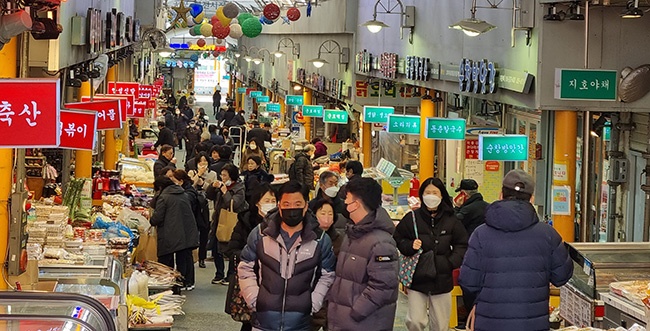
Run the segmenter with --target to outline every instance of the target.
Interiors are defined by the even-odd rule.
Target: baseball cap
[[[532,195],[534,192],[534,188],[535,184],[533,178],[526,172],[520,169],[515,169],[508,172],[505,176],[502,183],[503,187],[504,187],[520,192],[526,193]]]
[[[475,180],[471,179],[462,179],[458,188],[454,191],[458,192],[462,190],[474,190],[478,189],[478,184]]]

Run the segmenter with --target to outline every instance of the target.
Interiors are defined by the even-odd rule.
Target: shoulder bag
[[[425,252],[420,248],[413,256],[405,256],[399,251],[399,277],[401,284],[410,289],[414,278],[417,273],[417,278],[428,277],[435,278],[436,274],[435,261],[435,253],[433,250]],[[412,218],[415,236],[417,240],[419,237],[415,215],[413,211],[411,211]]]
[[[234,199],[231,199],[230,208],[228,209],[221,209],[220,211],[216,233],[216,236],[219,242],[229,242],[231,238],[233,232],[238,220],[237,215],[233,210]]]

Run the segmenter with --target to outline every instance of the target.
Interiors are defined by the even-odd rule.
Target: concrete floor
[[[196,275],[196,288],[192,291],[184,292],[188,299],[183,307],[186,316],[176,316],[173,328],[174,331],[194,331],[205,330],[236,331],[240,330],[241,324],[232,320],[230,316],[224,312],[224,307],[227,290],[227,286],[221,285],[214,285],[210,283],[214,275],[215,270],[212,262],[208,260],[206,269],[199,268],[195,265]],[[407,306],[406,297],[400,293],[397,315],[394,326],[394,331],[407,331],[404,322]]]

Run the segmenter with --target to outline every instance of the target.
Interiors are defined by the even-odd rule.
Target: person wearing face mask
[[[261,143],[256,139],[252,139],[249,143],[248,147],[245,149],[241,155],[241,159],[242,161],[240,165],[240,170],[245,172],[248,168],[248,159],[252,156],[256,156],[260,158],[261,162],[259,165],[264,169],[267,163],[266,158],[263,152],[259,147]]]
[[[228,281],[226,277],[235,272],[235,265],[233,259],[230,259],[227,273],[224,273],[225,269],[223,255],[220,253],[227,249],[228,242],[218,242],[216,235],[221,209],[230,209],[232,201],[233,212],[240,213],[248,210],[249,206],[245,198],[245,186],[243,182],[239,177],[239,170],[232,164],[226,164],[221,170],[221,180],[217,180],[210,186],[206,189],[206,197],[210,200],[214,201],[214,210],[209,237],[208,249],[212,249],[216,271],[212,284],[217,284],[228,285]]]
[[[314,190],[314,170],[312,162],[312,158],[314,154],[315,148],[313,145],[309,144],[304,146],[303,150],[296,153],[294,157],[294,163],[290,167],[288,171],[289,178],[292,180],[296,180],[304,185],[310,190]]]
[[[329,171],[323,171],[319,177],[319,186],[314,199],[309,202],[309,208],[314,212],[316,212],[315,206],[318,200],[324,200],[334,208],[334,211],[337,216],[337,221],[334,225],[335,228],[344,230],[347,223],[347,218],[343,216],[346,212],[345,208],[346,208],[345,204],[339,196],[339,189],[338,185],[339,181],[339,177],[336,173]]]
[[[195,156],[195,148],[201,140],[201,135],[202,131],[197,124],[197,121],[191,120],[185,132],[186,148],[186,157],[185,162],[187,162]]]
[[[260,224],[251,232],[246,245],[241,253],[241,261],[238,267],[239,283],[242,295],[248,305],[256,312],[252,323],[255,330],[269,331],[282,330],[309,330],[311,325],[311,314],[319,311],[334,279],[335,258],[330,237],[321,230],[313,214],[308,211],[307,201],[309,193],[306,187],[296,181],[289,181],[281,186],[278,193],[279,201],[279,209],[271,211],[266,217],[266,222]]]
[[[268,174],[265,170],[261,168],[261,157],[254,155],[248,157],[246,161],[247,165],[246,171],[245,171],[240,174],[244,176],[244,181],[246,188],[246,196],[249,201],[252,195],[253,190],[257,188],[261,183],[270,183],[274,181],[274,175]]]
[[[201,204],[207,201],[206,191],[217,179],[217,174],[209,169],[209,163],[207,154],[204,152],[200,152],[194,159],[197,166],[197,170],[189,170],[188,175],[192,181],[193,185],[197,191],[197,199],[199,199]],[[196,222],[199,227],[200,244],[198,253],[199,257],[199,268],[206,268],[205,261],[207,254],[207,246],[210,229],[210,221],[209,217],[203,217],[203,222]],[[201,207],[201,211],[205,212],[205,210]],[[207,210],[208,214],[213,210]],[[209,205],[207,209],[212,209]]]
[[[346,193],[345,204],[353,223],[346,228],[346,234],[337,257],[336,278],[328,296],[328,330],[367,330],[380,331],[393,330],[398,296],[398,273],[397,250],[392,236],[394,226],[386,210],[381,207],[382,189],[378,182],[370,178],[359,178],[349,182]]]
[[[394,237],[400,252],[405,256],[412,256],[422,248],[422,252],[433,251],[435,264],[436,274],[434,278],[423,277],[419,278],[417,272],[408,291],[408,310],[406,318],[406,326],[409,331],[427,330],[432,331],[447,331],[451,312],[451,292],[453,288],[453,270],[460,267],[468,244],[468,235],[462,223],[456,218],[451,198],[442,181],[437,178],[428,178],[420,186],[419,195],[421,202],[421,207],[408,214],[400,221],[395,230]],[[416,238],[414,222],[416,222],[418,234]]]
[[[265,217],[270,213],[277,208],[277,204],[275,194],[271,187],[268,183],[263,183],[254,190],[249,201],[250,209],[238,215],[238,222],[234,229],[230,242],[228,244],[228,250],[224,253],[238,263],[242,251],[246,245],[250,232],[260,224],[264,222]],[[252,325],[249,320],[248,322],[242,322],[241,331],[248,331],[252,330]],[[238,280],[236,273],[229,278],[230,286]],[[230,300],[234,298],[226,297],[226,307],[229,307]]]
[[[165,144],[161,146],[160,153],[159,157],[154,164],[153,173],[154,171],[154,179],[164,174],[163,169],[167,167],[176,168],[176,159],[174,156],[174,148],[170,145]]]

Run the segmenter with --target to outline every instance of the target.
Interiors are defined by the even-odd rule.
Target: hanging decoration
[[[205,14],[203,12],[194,17],[193,17],[192,21],[196,24],[202,24],[205,18]]]
[[[200,14],[203,13],[203,6],[200,4],[194,3],[189,5],[190,9],[190,14],[192,17],[196,17]]]
[[[257,36],[261,33],[262,29],[262,24],[256,19],[248,19],[242,23],[241,27],[244,35],[250,38],[253,38]]]
[[[205,36],[203,37],[208,37],[212,36],[212,30],[213,26],[212,25],[208,23],[203,23],[205,24],[202,24],[200,29],[201,35]]]
[[[280,15],[280,7],[276,4],[273,3],[269,3],[264,7],[263,12],[263,16],[268,19],[268,20],[273,21],[279,17]]]
[[[306,14],[307,17],[311,17],[312,7],[312,1],[310,0],[308,0]]]
[[[224,6],[223,7],[223,13],[225,17],[232,19],[236,18],[239,14],[239,9],[236,4],[230,2]]]
[[[301,14],[299,9],[295,7],[293,7],[288,9],[286,17],[291,21],[296,21],[300,18]]]
[[[210,23],[213,25],[220,24],[218,17],[215,15],[210,18]]]
[[[193,31],[191,32],[190,33],[191,35],[196,36],[201,35],[201,28],[202,24],[198,24],[200,25],[196,25],[191,29],[189,29]],[[192,33],[193,32],[193,35]]]
[[[243,33],[243,30],[241,25],[239,24],[233,24],[231,25],[230,26],[230,32],[229,36],[234,39],[238,39],[242,37]]]
[[[242,13],[240,13],[237,18],[239,24],[243,26],[243,24],[246,20],[250,18],[254,18],[255,17],[251,14],[246,12]]]
[[[264,16],[261,16],[259,20],[261,24],[263,24],[270,25],[274,23],[275,22],[269,19]]]
[[[216,13],[216,15],[223,26],[228,26],[230,23],[231,19],[225,16],[223,12],[223,7],[218,7]]]
[[[215,38],[223,39],[230,35],[230,30],[231,30],[229,26],[222,26],[219,24],[215,24],[217,25],[213,25],[212,32],[213,36],[217,37]]]
[[[197,45],[200,47],[204,47],[206,44],[206,43],[205,39],[201,38],[197,41]]]
[[[212,54],[216,59],[221,53],[219,51],[216,50],[212,52]]]
[[[179,21],[183,21],[187,26],[188,21],[187,17],[187,13],[192,9],[189,8],[184,6],[184,0],[180,0],[180,4],[176,7],[172,7],[172,10],[176,12],[176,16],[174,18],[171,23],[171,26],[176,26],[176,24],[183,24]]]
[[[197,54],[193,54],[190,56],[190,60],[196,62],[197,62],[199,58]]]

